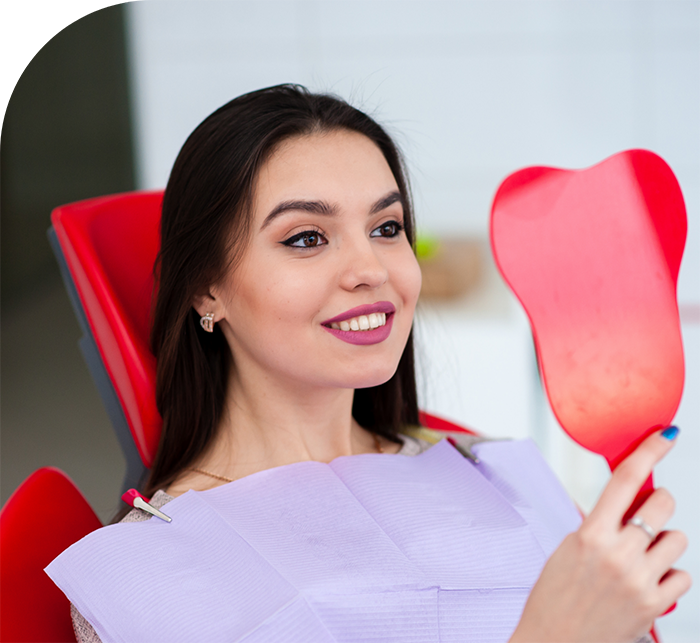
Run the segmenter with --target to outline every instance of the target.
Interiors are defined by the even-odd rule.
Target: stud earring
[[[210,312],[200,317],[200,325],[205,331],[210,333],[213,332],[214,326],[214,313]]]

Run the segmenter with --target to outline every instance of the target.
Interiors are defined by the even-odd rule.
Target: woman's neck
[[[267,379],[260,381],[254,377],[241,378],[232,373],[227,396],[226,409],[212,446],[192,465],[198,469],[233,481],[263,470],[303,461],[329,462],[340,456],[377,452],[377,442],[373,434],[361,427],[352,416],[353,390],[317,387],[312,390],[302,390],[293,383],[277,382]],[[167,490],[170,495],[178,495],[190,489],[201,490],[221,485],[225,481],[190,470],[185,472]],[[382,450],[393,454],[400,449],[400,445],[382,439]]]

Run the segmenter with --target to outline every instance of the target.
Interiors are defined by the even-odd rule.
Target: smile
[[[346,331],[367,331],[386,325],[386,313],[370,313],[372,314],[358,316],[347,320],[331,323],[331,328]]]
[[[323,329],[345,342],[358,345],[369,345],[379,343],[388,338],[391,332],[396,307],[390,302],[384,301],[369,305],[358,306],[322,323]]]

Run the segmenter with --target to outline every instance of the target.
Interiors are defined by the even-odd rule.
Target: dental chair
[[[126,460],[127,467],[123,488],[138,487],[155,456],[161,423],[155,404],[155,359],[148,348],[149,318],[154,285],[152,271],[159,244],[159,226],[162,192],[135,192],[88,200],[60,207],[53,211],[48,237],[61,269],[61,274],[83,334],[79,346],[110,418]]]

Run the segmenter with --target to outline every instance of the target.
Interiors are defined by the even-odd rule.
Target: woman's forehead
[[[254,189],[256,217],[264,217],[281,201],[298,199],[319,200],[335,200],[359,203],[363,201],[374,202],[378,197],[398,188],[396,181],[386,160],[377,145],[364,135],[346,130],[335,130],[328,132],[315,133],[284,140],[274,151],[259,172]]]

